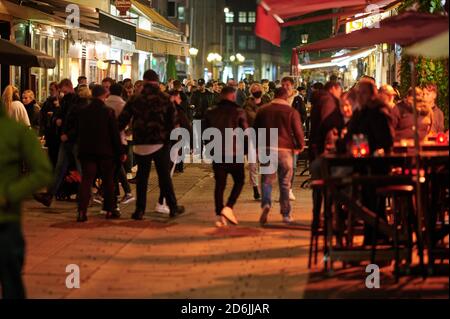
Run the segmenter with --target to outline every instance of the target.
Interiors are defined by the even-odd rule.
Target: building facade
[[[106,75],[120,81],[129,77],[134,81],[141,79],[145,70],[151,68],[156,69],[163,81],[167,78],[166,69],[170,55],[185,63],[189,52],[189,45],[183,32],[152,8],[149,1],[129,0],[129,9],[122,13],[117,10],[114,1],[96,0],[61,1],[57,0],[48,0],[44,2],[5,0],[0,2],[0,37],[12,41],[25,45],[56,58],[56,67],[52,69],[33,68],[27,69],[16,66],[2,65],[0,76],[2,90],[10,83],[22,90],[29,89],[35,91],[37,101],[44,101],[50,82],[69,78],[75,83],[79,75],[87,76],[89,82],[100,82]],[[67,5],[75,4],[78,9],[79,25],[72,25],[68,21]]]
[[[282,62],[281,49],[275,46],[270,43],[255,36],[254,31],[256,19],[256,1],[225,0],[225,14],[224,19],[225,23],[224,42],[224,63],[222,77],[223,79],[232,78],[240,80],[246,78],[252,78],[256,80],[266,79],[275,80],[281,76],[281,70]]]

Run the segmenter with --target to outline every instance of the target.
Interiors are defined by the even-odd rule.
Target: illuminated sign
[[[115,3],[116,8],[120,13],[121,16],[126,15],[127,11],[131,8],[131,0],[116,0]]]

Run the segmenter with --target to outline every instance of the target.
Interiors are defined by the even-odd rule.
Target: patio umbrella
[[[26,46],[4,39],[0,39],[0,64],[9,65],[13,65],[25,67],[37,67],[48,68],[50,69],[56,67],[56,59],[48,55],[37,50],[32,49]]]
[[[378,27],[368,27],[346,34],[341,34],[331,38],[304,45],[298,48],[299,51],[308,51],[331,50],[346,48],[357,48],[384,43],[395,44],[406,46],[431,37],[448,30],[448,25],[449,21],[447,16],[433,14],[414,12],[407,12],[400,15],[394,16],[381,21]]]
[[[428,58],[436,59],[447,58],[449,57],[449,30],[441,33],[431,38],[416,43],[409,47],[404,50],[408,55],[421,56]]]

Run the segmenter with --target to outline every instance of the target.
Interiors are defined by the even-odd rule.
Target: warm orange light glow
[[[360,152],[362,156],[364,156],[368,153],[367,152],[366,148],[361,148],[361,151]]]
[[[444,144],[448,141],[446,141],[446,137],[445,134],[441,133],[439,133],[438,135],[437,133],[437,137],[436,139],[438,144]]]

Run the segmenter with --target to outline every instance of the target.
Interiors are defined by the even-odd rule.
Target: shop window
[[[247,23],[247,12],[240,11],[239,14],[239,23]]]

